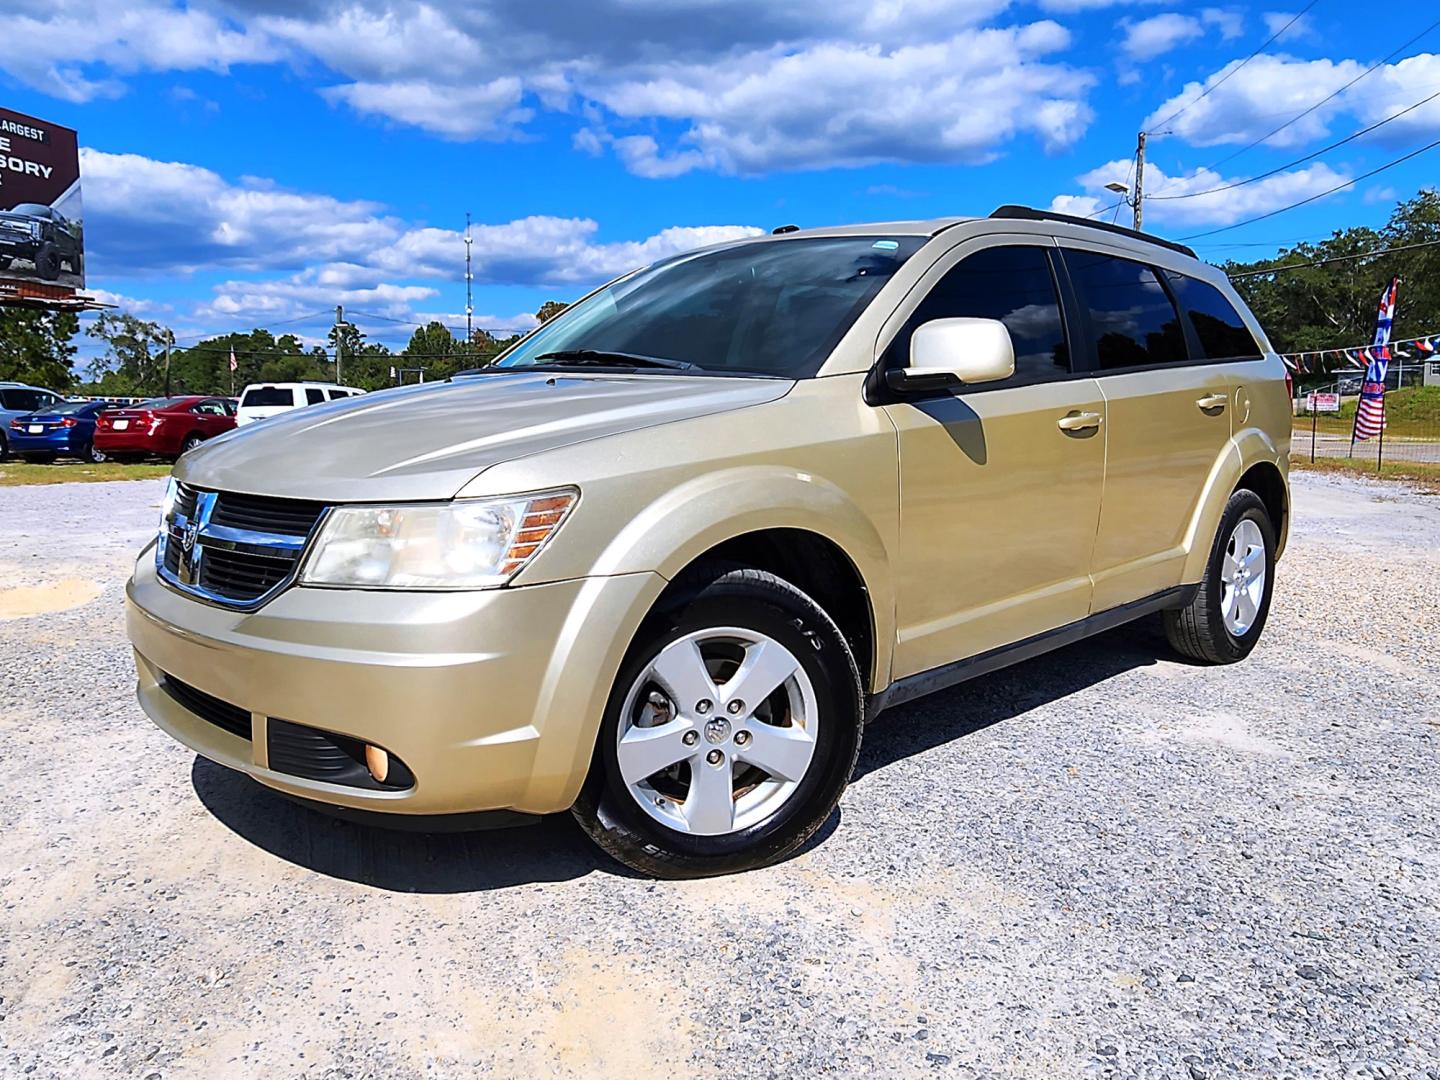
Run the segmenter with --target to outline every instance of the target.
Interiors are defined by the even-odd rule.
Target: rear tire
[[[61,260],[59,252],[54,244],[47,243],[41,247],[35,258],[35,263],[38,275],[45,281],[54,281],[59,277],[61,270]]]
[[[1204,576],[1191,602],[1184,608],[1164,613],[1165,632],[1172,646],[1185,657],[1207,664],[1230,664],[1246,658],[1255,647],[1268,616],[1274,580],[1275,530],[1262,500],[1253,492],[1241,489],[1232,494],[1223,513]]]
[[[192,434],[185,439],[181,446],[180,455],[182,456],[200,446],[204,440],[199,434]]]
[[[90,463],[95,464],[104,463],[107,459],[107,455],[102,451],[94,447],[93,443],[86,446],[81,455],[82,459]]]
[[[608,854],[639,873],[662,878],[689,878],[733,873],[778,862],[797,851],[831,816],[851,776],[859,751],[864,712],[861,677],[844,637],[829,616],[806,594],[769,572],[710,562],[681,578],[642,627],[617,677],[601,725],[589,775],[572,812],[583,829]]]

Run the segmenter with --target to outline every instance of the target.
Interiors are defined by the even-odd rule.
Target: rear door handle
[[[1218,393],[1205,396],[1196,401],[1197,407],[1203,411],[1222,411],[1228,403],[1228,395],[1224,393]]]
[[[1103,420],[1101,414],[1093,412],[1072,412],[1057,420],[1057,426],[1063,431],[1072,432],[1098,428]]]

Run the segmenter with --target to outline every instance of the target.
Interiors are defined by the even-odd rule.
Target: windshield
[[[608,354],[629,354],[635,361],[617,355],[610,366],[672,374],[736,373],[801,378],[814,375],[836,344],[887,281],[926,237],[821,237],[747,243],[715,251],[677,257],[638,272],[606,288],[561,314],[522,342],[497,365],[503,368],[559,364],[581,361],[604,365]],[[646,358],[671,362],[661,365],[640,363]]]

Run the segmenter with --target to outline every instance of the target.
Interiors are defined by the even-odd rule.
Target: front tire
[[[1275,531],[1263,501],[1254,492],[1241,489],[1232,494],[1223,513],[1203,579],[1191,602],[1182,609],[1164,612],[1164,626],[1171,645],[1184,656],[1207,664],[1230,664],[1246,658],[1255,647],[1268,616],[1274,579]]]
[[[640,873],[670,879],[735,873],[780,861],[798,850],[832,814],[852,774],[859,749],[864,714],[862,681],[846,640],[827,614],[803,592],[771,573],[724,564],[705,564],[679,582],[641,629],[612,689],[587,781],[572,811],[582,827],[607,854]]]
[[[95,464],[104,463],[107,459],[107,455],[102,451],[96,448],[93,443],[86,446],[82,454],[82,459],[89,463]]]

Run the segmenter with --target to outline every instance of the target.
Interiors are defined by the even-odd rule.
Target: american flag
[[[1353,432],[1353,441],[1363,441],[1380,435],[1385,427],[1385,379],[1390,357],[1389,343],[1393,321],[1399,279],[1395,278],[1386,288],[1380,300],[1374,346],[1362,351],[1366,366]]]

